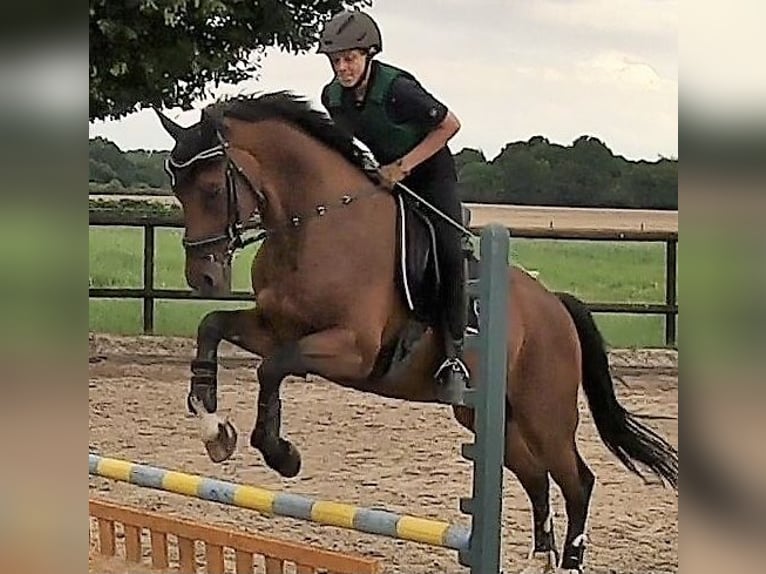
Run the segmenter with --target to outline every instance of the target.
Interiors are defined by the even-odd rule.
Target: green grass
[[[568,291],[586,301],[609,303],[640,302],[663,303],[665,288],[665,245],[658,243],[601,242],[516,239],[512,245],[511,259],[529,270],[539,271],[539,278],[548,288],[558,291]],[[611,346],[647,348],[664,346],[664,317],[653,315],[632,315],[608,313],[597,313],[594,318]]]
[[[512,245],[512,259],[528,269],[540,271],[540,280],[551,289],[569,291],[587,301],[610,302],[649,302],[662,303],[664,299],[664,245],[615,242],[532,240],[516,239]],[[89,257],[91,285],[95,287],[141,287],[143,242],[141,230],[133,228],[91,228],[89,232]],[[658,347],[664,345],[664,318],[659,316],[599,314],[595,318],[610,345],[618,347]],[[248,302],[213,302],[157,301],[155,308],[155,333],[167,335],[193,336],[200,318],[210,310],[217,308],[238,308],[250,306]],[[89,328],[94,331],[136,335],[142,328],[141,301],[101,300],[90,300]],[[155,288],[187,289],[183,273],[184,254],[180,243],[180,229],[156,231]],[[233,271],[233,289],[249,291],[249,267],[255,247],[251,247],[236,256]]]
[[[580,241],[540,240],[526,240],[518,239],[512,245],[511,258],[528,269],[540,271],[540,279],[549,287],[556,290],[568,291],[588,301],[611,302],[663,302],[665,281],[664,244],[642,244],[619,242],[609,242],[603,243]]]
[[[143,265],[143,232],[140,228],[91,228],[89,232],[89,261],[91,286],[137,288],[142,287]],[[172,301],[160,300],[155,302],[155,332],[162,335],[191,336],[196,333],[196,327],[204,314],[215,309],[232,309],[250,306],[248,302],[206,301]],[[142,300],[90,299],[89,304],[89,328],[93,331],[130,335],[142,333]],[[181,230],[171,229],[160,229],[155,234],[155,288],[178,289],[188,289],[183,273],[184,255],[181,245]],[[252,247],[239,252],[234,262],[232,285],[234,290],[248,290],[250,285],[249,264],[254,251]]]

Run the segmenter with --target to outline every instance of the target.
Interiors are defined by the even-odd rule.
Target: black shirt
[[[436,128],[446,117],[448,108],[431,94],[414,78],[400,75],[392,83],[386,99],[386,109],[388,117],[395,123],[413,123],[430,131]],[[403,183],[415,187],[421,187],[437,180],[456,179],[454,160],[449,149],[446,145],[429,158],[414,168]],[[365,106],[366,98],[355,102],[353,90],[344,89],[342,95],[343,99],[359,108]],[[378,61],[372,61],[368,86],[374,82]],[[324,106],[328,107],[326,88],[322,93],[321,99]]]

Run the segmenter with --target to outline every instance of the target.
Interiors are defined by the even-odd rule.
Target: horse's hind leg
[[[557,562],[557,556],[549,492],[549,476],[544,466],[533,455],[522,439],[516,423],[512,422],[506,426],[505,465],[516,475],[530,499],[533,517],[533,547],[528,560],[531,564],[523,570],[523,574],[545,574],[554,572]]]
[[[587,466],[578,452],[575,445],[571,444],[566,450],[556,453],[547,461],[552,478],[560,486],[565,500],[568,524],[561,561],[561,572],[569,574],[581,574],[585,548],[585,528],[591,495],[595,480],[593,473]]]
[[[379,346],[379,341],[370,336],[366,344],[352,330],[337,328],[316,333],[280,348],[272,355],[264,359],[258,370],[259,390],[257,417],[250,441],[252,446],[261,452],[267,464],[283,476],[292,477],[299,473],[301,461],[299,452],[289,441],[281,437],[281,402],[279,394],[282,380],[288,375],[305,376],[310,372],[331,380],[363,380],[371,371]]]
[[[218,366],[217,351],[221,341],[226,340],[251,352],[261,355],[269,353],[273,345],[269,332],[262,324],[257,309],[227,311],[223,310],[211,312],[204,316],[198,327],[196,356],[191,363],[192,374],[187,404],[189,411],[201,418],[202,438],[211,460],[218,462],[228,459],[234,452],[236,445],[236,432],[231,422],[222,420],[217,414],[217,370]]]

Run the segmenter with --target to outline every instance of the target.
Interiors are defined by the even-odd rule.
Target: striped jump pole
[[[378,535],[461,551],[467,551],[469,547],[470,530],[462,526],[375,509],[362,507],[336,502],[313,499],[305,496],[278,492],[166,469],[97,455],[89,452],[89,475],[101,477],[232,506],[254,510],[266,515],[287,517]]]

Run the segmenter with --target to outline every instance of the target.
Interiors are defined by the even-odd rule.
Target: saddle
[[[442,278],[439,271],[436,231],[428,216],[414,198],[396,193],[397,212],[396,245],[396,284],[409,311],[412,319],[398,338],[380,351],[371,375],[373,379],[381,377],[395,364],[405,359],[428,325],[439,325],[441,304],[440,289]],[[466,332],[473,334],[478,333],[478,299],[470,296],[467,311]],[[478,261],[471,250],[467,249],[468,259],[467,279],[472,282],[478,275]]]
[[[424,208],[414,199],[397,193],[397,241],[396,245],[397,267],[396,281],[408,308],[416,321],[433,325],[440,319],[439,310],[442,304],[440,296],[442,279],[440,275],[439,256],[435,229]],[[478,299],[470,295],[468,303],[467,330],[475,333],[478,328]],[[472,282],[478,279],[479,261],[471,249],[465,249],[467,264],[466,280]],[[467,217],[464,217],[464,225],[468,224]]]

